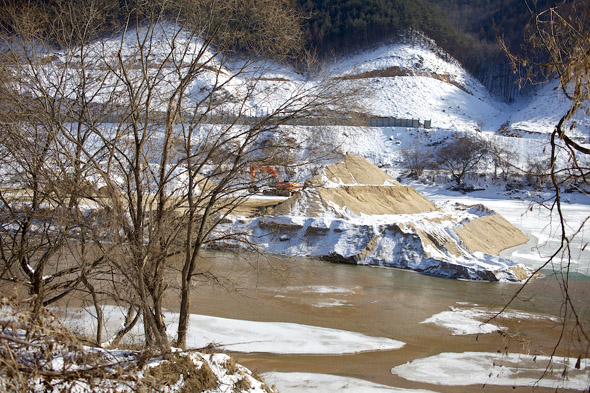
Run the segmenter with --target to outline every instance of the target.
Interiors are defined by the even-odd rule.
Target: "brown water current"
[[[271,371],[325,373],[358,378],[395,387],[428,389],[439,392],[501,392],[506,391],[531,392],[533,387],[480,386],[445,386],[412,382],[391,374],[391,368],[412,360],[445,352],[512,352],[550,355],[560,334],[560,324],[545,318],[540,319],[499,317],[494,323],[508,328],[507,334],[452,335],[451,330],[434,324],[421,322],[433,315],[454,307],[469,309],[477,307],[499,311],[520,288],[520,284],[463,281],[433,277],[396,269],[337,264],[301,258],[285,258],[254,255],[209,252],[200,262],[200,271],[216,276],[216,284],[209,279],[195,284],[191,313],[238,319],[258,321],[288,322],[347,330],[374,336],[391,338],[407,343],[402,349],[335,356],[283,355],[260,353],[247,354],[237,353],[233,354],[239,362],[259,373]],[[533,280],[512,304],[511,309],[535,314],[559,316],[561,297],[560,287],[554,279],[548,278]],[[571,282],[571,289],[584,299],[588,298],[590,281]],[[178,311],[178,297],[172,292],[165,305],[172,311]],[[572,345],[558,347],[558,355],[573,356]],[[586,318],[590,313],[589,305],[581,305]],[[533,388],[535,392],[550,392],[554,389]]]

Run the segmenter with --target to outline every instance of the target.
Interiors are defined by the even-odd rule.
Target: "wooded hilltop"
[[[533,12],[573,0],[538,0],[531,2],[520,0],[281,0],[300,15],[304,33],[303,44],[306,48],[317,51],[320,57],[325,58],[344,55],[386,42],[396,41],[409,30],[420,31],[435,41],[438,46],[455,58],[490,90],[510,101],[518,94],[514,86],[515,78],[506,58],[497,44],[497,35],[502,36],[514,52],[520,51],[525,31]],[[98,33],[106,35],[118,25],[122,24],[139,3],[150,3],[145,0],[101,0],[104,18]],[[52,21],[64,0],[29,0],[21,2],[24,7],[38,7],[42,9],[48,23]],[[169,2],[172,9],[176,3],[191,3],[190,0],[175,0]],[[247,28],[254,29],[263,27],[254,23]],[[238,49],[247,49],[236,42]]]

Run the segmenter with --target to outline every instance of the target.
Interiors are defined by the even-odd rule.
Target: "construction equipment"
[[[268,173],[272,175],[277,179],[273,186],[269,189],[264,189],[263,192],[266,195],[289,196],[295,191],[299,191],[301,188],[301,183],[295,182],[283,181],[276,170],[274,168],[266,166],[258,166],[252,164],[250,167],[250,178],[253,183],[255,179],[256,170],[261,171]],[[253,189],[258,189],[255,185]]]

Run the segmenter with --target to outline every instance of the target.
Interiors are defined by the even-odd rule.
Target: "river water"
[[[351,355],[287,355],[264,353],[235,353],[236,360],[257,372],[300,372],[323,373],[357,378],[400,388],[417,388],[440,392],[504,391],[531,392],[531,387],[505,387],[475,383],[471,386],[449,386],[410,381],[391,373],[391,368],[414,360],[448,352],[466,352],[551,354],[561,334],[561,323],[555,319],[561,315],[563,296],[558,274],[552,269],[543,269],[544,277],[534,279],[523,288],[521,284],[464,281],[434,277],[397,269],[339,264],[303,258],[270,256],[246,253],[206,252],[198,266],[205,279],[196,282],[191,313],[236,319],[266,322],[286,322],[339,329],[403,341],[407,344],[399,350],[367,352]],[[524,202],[441,195],[425,189],[420,191],[438,203],[448,199],[466,204],[483,203],[502,214],[531,237],[531,243],[505,251],[503,255],[534,268],[540,266],[546,256],[555,246],[554,231],[547,223],[551,221],[545,212],[532,209]],[[522,289],[510,306],[511,314],[500,315],[493,323],[507,329],[504,334],[497,332],[486,334],[454,334],[453,330],[438,324],[422,322],[434,315],[451,310],[469,312],[473,310],[499,311]],[[590,320],[589,248],[578,254],[574,262],[577,273],[569,282],[569,290],[580,314],[581,322],[587,326]],[[578,356],[579,350],[568,328],[556,355]],[[587,216],[587,204],[567,206],[570,222],[575,224]],[[171,312],[177,310],[179,297],[171,296],[166,303]],[[578,236],[576,249],[584,249],[584,236]],[[542,392],[555,390],[537,387],[535,391]]]
[[[509,301],[521,286],[517,284],[463,281],[433,277],[396,269],[338,264],[302,258],[271,257],[254,254],[234,254],[226,252],[208,252],[200,262],[200,270],[216,277],[215,284],[210,278],[196,285],[191,313],[245,320],[273,322],[287,322],[340,329],[403,341],[407,344],[400,350],[371,352],[350,355],[328,356],[261,354],[234,354],[238,361],[257,372],[304,372],[325,373],[358,378],[386,385],[409,388],[421,388],[442,392],[469,392],[472,388],[466,387],[432,385],[408,381],[391,373],[391,368],[409,361],[446,352],[489,352],[550,353],[559,336],[559,325],[547,318],[499,318],[495,323],[508,328],[511,337],[497,333],[474,335],[453,335],[450,329],[430,323],[420,323],[433,315],[451,308],[469,310],[474,308],[498,310]],[[560,315],[561,295],[559,283],[550,276],[530,283],[510,308],[537,315]],[[590,286],[587,281],[571,282],[571,289],[582,299],[587,299]],[[171,298],[166,304],[173,312],[177,308],[177,298]],[[485,391],[505,391],[500,387],[488,386]],[[590,311],[583,300],[582,306],[585,316],[590,315]],[[569,346],[560,348],[560,354],[568,355]],[[517,387],[515,391],[530,391],[531,388]]]

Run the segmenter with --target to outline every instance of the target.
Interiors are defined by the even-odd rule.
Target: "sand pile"
[[[436,211],[435,205],[416,191],[413,187],[403,186],[392,177],[376,166],[364,159],[352,153],[347,153],[343,161],[326,167],[321,174],[306,182],[306,189],[298,195],[278,206],[268,213],[275,215],[287,215],[292,214],[313,217],[320,217],[327,214],[338,217],[345,217],[351,214],[356,215],[370,215],[411,214]]]
[[[486,208],[481,205],[476,205],[471,207],[465,206],[469,212],[477,215],[478,217],[469,221],[460,223],[462,224],[456,227],[455,231],[459,237],[463,245],[471,252],[483,252],[488,254],[499,255],[501,251],[528,242],[530,239],[521,231],[499,214]],[[457,205],[458,209],[463,206]]]
[[[480,205],[470,206],[448,204],[437,207],[411,187],[404,186],[380,169],[354,154],[348,153],[342,162],[324,168],[321,174],[308,181],[306,189],[272,209],[251,223],[252,241],[268,251],[282,254],[312,256],[340,262],[397,267],[440,276],[480,280],[498,280],[523,281],[530,273],[522,266],[497,256],[503,250],[527,242],[528,237],[498,214]]]
[[[390,176],[378,167],[372,164],[363,158],[352,153],[347,153],[341,162],[325,167],[322,173],[310,180],[311,184],[316,187],[324,187],[331,183],[338,185],[401,185],[394,178]]]
[[[427,212],[436,210],[435,205],[416,191],[413,187],[407,186],[344,186],[336,188],[331,188],[321,189],[318,191],[321,199],[335,206],[345,207],[350,211],[357,215],[411,214]]]

